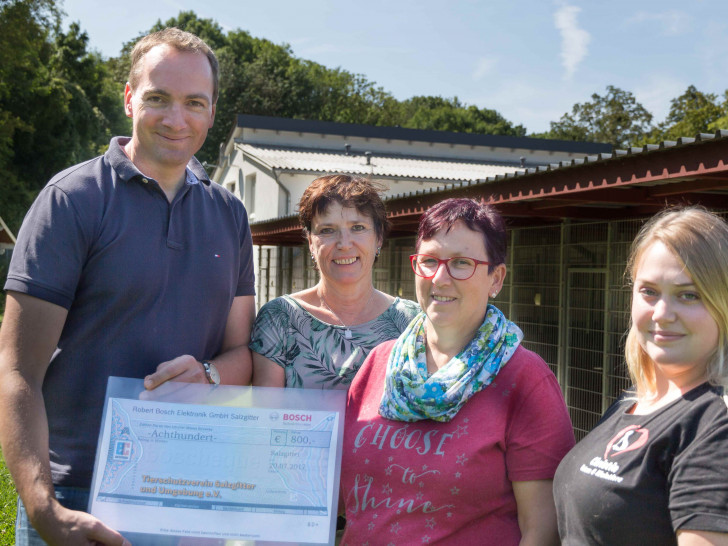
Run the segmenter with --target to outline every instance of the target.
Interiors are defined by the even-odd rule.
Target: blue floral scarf
[[[379,410],[380,415],[388,419],[409,422],[427,419],[442,422],[449,422],[470,398],[490,384],[512,356],[523,338],[523,334],[519,327],[507,319],[499,309],[489,303],[484,321],[473,338],[459,354],[432,375],[428,374],[426,361],[425,326],[426,316],[424,312],[416,316],[400,336],[393,347],[387,365],[384,391]]]

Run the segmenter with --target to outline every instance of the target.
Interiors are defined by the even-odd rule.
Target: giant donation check
[[[197,539],[194,544],[207,539],[306,544],[333,544],[342,438],[345,393],[245,387],[214,387],[203,385],[169,384],[167,393],[152,401],[139,398],[143,384],[138,380],[112,378],[109,382],[90,501],[90,512],[119,531],[154,536],[184,537]]]

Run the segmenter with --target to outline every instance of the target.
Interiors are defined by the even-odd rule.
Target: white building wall
[[[288,214],[296,214],[298,209],[297,205],[304,191],[313,180],[328,173],[286,173],[279,176],[280,181],[290,192],[290,211]],[[379,179],[374,177],[372,179],[383,184],[389,188],[384,195],[389,196],[401,193],[421,190],[433,187],[442,186],[442,183],[434,182],[425,182],[409,180],[397,180]],[[260,216],[256,215],[256,221],[273,218],[269,217],[264,218]]]
[[[330,173],[318,172],[290,172],[276,171],[266,164],[264,158],[256,158],[242,152],[239,144],[245,143],[261,147],[292,148],[330,153],[344,153],[347,143],[351,153],[360,156],[368,151],[372,153],[372,161],[376,162],[376,155],[400,155],[404,157],[451,160],[487,162],[504,165],[509,172],[524,158],[526,166],[569,160],[584,154],[476,145],[471,145],[338,135],[237,127],[232,136],[226,143],[220,160],[222,164],[213,174],[213,179],[230,190],[244,202],[251,221],[256,222],[283,217],[296,213],[298,202],[304,190],[316,177]],[[383,179],[372,174],[373,179],[385,184],[389,189],[386,196],[425,190],[446,185],[443,180]],[[253,179],[255,188],[252,192]]]
[[[241,198],[240,191],[240,183],[242,180],[242,175],[240,171],[240,166],[236,162],[236,153],[234,150],[231,155],[225,156],[225,160],[224,164],[216,168],[211,179],[232,192],[236,197]]]
[[[290,214],[290,210],[286,210],[287,202],[285,193],[277,183],[273,174],[269,169],[265,169],[245,158],[241,151],[236,149],[227,158],[225,168],[214,174],[213,179],[230,191],[244,203],[251,222],[273,218]]]
[[[259,221],[280,216],[285,214],[280,204],[280,196],[281,190],[276,182],[274,177],[268,172],[246,162],[242,165],[242,171],[244,174],[244,196],[243,201],[251,221]]]

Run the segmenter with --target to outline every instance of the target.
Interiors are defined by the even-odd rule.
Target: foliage
[[[0,0],[0,168],[8,189],[0,193],[0,211],[12,230],[17,231],[17,220],[22,217],[32,197],[32,193],[17,175],[15,142],[35,130],[34,126],[26,117],[33,102],[33,96],[42,93],[50,95],[49,91],[42,89],[41,81],[45,75],[41,65],[49,57],[48,36],[48,27],[57,24],[59,15],[52,1],[22,1]]]
[[[401,102],[362,75],[351,73],[340,68],[329,68],[317,63],[295,57],[289,45],[278,45],[239,29],[224,34],[219,24],[212,20],[198,18],[192,11],[183,11],[179,15],[164,22],[158,21],[148,32],[172,26],[195,33],[206,41],[216,52],[220,65],[220,92],[216,113],[216,121],[203,148],[197,155],[200,160],[215,163],[218,157],[220,143],[224,142],[235,124],[237,114],[250,114],[303,119],[392,126],[492,134],[525,135],[525,127],[513,125],[494,110],[482,109],[461,103],[457,98],[417,97]],[[124,45],[120,57],[108,61],[118,80],[126,79],[129,67],[128,55],[134,44],[146,31]]]
[[[0,171],[3,176],[3,190],[0,194],[0,213],[15,234],[33,197],[54,173],[105,151],[111,135],[130,134],[131,125],[122,108],[123,87],[129,72],[129,53],[138,39],[149,32],[173,25],[199,35],[215,50],[220,62],[221,83],[215,124],[197,158],[213,164],[217,162],[220,144],[225,141],[235,124],[237,114],[254,114],[292,118],[485,134],[526,136],[526,128],[512,123],[494,110],[466,104],[456,98],[417,96],[401,101],[364,76],[296,57],[288,45],[278,45],[239,29],[225,32],[215,20],[200,18],[192,11],[183,11],[165,22],[160,21],[123,44],[119,56],[105,60],[89,49],[88,36],[76,22],[63,32],[57,0],[0,0]],[[608,85],[605,95],[593,94],[590,101],[576,104],[545,132],[530,136],[570,140],[607,142],[618,148],[728,128],[728,91],[721,105],[715,95],[702,93],[692,86],[673,101],[668,117],[656,126],[652,126],[652,115],[627,91]]]
[[[6,251],[0,255],[0,286],[4,286],[6,281],[10,262],[12,254],[12,251]],[[6,298],[0,295],[0,325],[3,319],[5,308],[6,302]]]
[[[704,94],[691,85],[682,95],[672,100],[669,113],[664,123],[668,130],[673,131],[677,128],[686,127],[681,134],[695,134],[705,131],[710,123],[722,115],[721,108],[716,102],[717,97],[713,94]]]
[[[659,140],[675,140],[679,137],[686,136],[692,137],[699,133],[715,132],[710,128],[725,112],[717,102],[717,96],[711,93],[706,94],[699,91],[691,84],[684,93],[671,101],[671,108],[666,118],[650,136],[650,141]]]
[[[610,143],[615,148],[624,148],[633,143],[641,142],[652,129],[652,115],[637,101],[632,93],[610,85],[605,95],[592,94],[590,102],[578,103],[573,106],[571,113],[565,113],[558,122],[551,122],[551,128],[547,135],[551,138],[567,140]]]
[[[17,496],[15,488],[0,451],[0,546],[12,546],[15,541],[15,534],[14,529],[16,514],[16,502]]]
[[[405,127],[472,133],[517,136],[525,136],[527,130],[522,125],[514,126],[496,111],[484,108],[480,110],[477,106],[463,104],[457,98],[449,99],[440,97],[418,96],[407,100],[402,104],[403,114],[399,124]]]
[[[87,52],[88,37],[75,22],[66,33],[60,31],[60,13],[53,0],[0,0],[0,169],[8,188],[0,194],[0,212],[11,230],[17,233],[21,220],[33,197],[54,173],[74,163],[92,157],[104,149],[111,134],[125,130],[127,124],[122,114],[120,88],[111,81],[107,67],[98,54]]]
[[[571,113],[567,113],[557,122],[552,122],[550,131],[528,135],[537,138],[551,138],[573,140],[610,142],[614,147],[621,148],[631,145],[639,146],[649,143],[655,143],[665,140],[675,140],[680,137],[693,137],[699,133],[712,133],[719,129],[728,129],[728,91],[725,92],[723,104],[719,103],[717,96],[710,93],[702,93],[691,84],[683,94],[672,100],[670,110],[664,121],[654,126],[650,126],[652,116],[641,104],[637,102],[632,94],[612,86],[607,86],[607,94],[603,97],[596,94],[592,95],[592,102],[574,105]]]
[[[721,117],[720,117],[709,124],[708,129],[711,133],[712,132],[722,129],[723,130],[728,130],[728,89],[724,93],[724,100],[721,106],[722,108],[722,113]]]

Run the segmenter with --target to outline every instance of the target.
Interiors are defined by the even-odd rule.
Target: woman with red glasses
[[[489,302],[502,287],[506,272],[505,262],[507,236],[503,220],[493,208],[468,199],[449,199],[428,210],[421,219],[412,266],[415,276],[417,298],[423,312],[414,319],[398,339],[381,344],[370,353],[354,380],[348,395],[341,482],[347,524],[341,544],[461,544],[536,545],[559,544],[551,481],[562,456],[575,444],[570,420],[556,379],[542,359],[521,346],[522,331]]]

